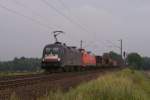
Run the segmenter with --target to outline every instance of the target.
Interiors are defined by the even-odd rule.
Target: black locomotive
[[[44,47],[42,61],[42,68],[47,70],[60,68],[64,68],[68,66],[81,66],[82,64],[81,60],[82,58],[82,53],[77,49],[75,48],[77,47],[69,47],[64,44],[63,44],[59,42],[55,42],[57,43],[47,45]]]

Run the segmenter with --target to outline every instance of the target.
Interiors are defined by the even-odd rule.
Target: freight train
[[[103,67],[110,67],[108,66],[115,67],[120,66],[120,65],[119,61],[112,59],[108,53],[105,53],[101,56],[92,54],[91,52],[86,51],[86,50],[81,48],[79,49],[75,47],[71,46],[68,46],[64,43],[58,42],[56,36],[58,35],[54,34],[56,41],[55,43],[46,45],[43,50],[42,60],[41,67],[47,71],[62,69],[63,71],[78,70],[82,70],[94,68]]]
[[[66,44],[63,44],[59,42],[57,42],[53,44],[46,45],[43,50],[42,63],[42,69],[44,69],[48,71],[62,69],[65,71],[74,70],[79,70],[92,68],[101,67],[107,67],[111,66],[112,67],[116,67],[120,65],[119,62],[120,61],[114,60],[110,57],[108,53],[106,53],[102,56],[91,54],[93,53],[88,52],[84,49],[78,49],[75,47],[66,46]]]

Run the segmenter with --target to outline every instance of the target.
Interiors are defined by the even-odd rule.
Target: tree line
[[[126,59],[127,63],[127,65],[128,65],[133,68],[136,69],[146,70],[150,70],[150,57],[142,57],[140,54],[136,53],[132,53],[128,54],[128,55]]]
[[[41,70],[41,59],[39,58],[27,58],[23,57],[19,58],[15,57],[12,61],[4,61],[2,62],[1,60],[0,65],[0,71],[37,71]],[[128,55],[125,60],[127,66],[128,64],[129,68],[130,66],[135,69],[150,70],[150,57],[142,57],[140,54],[136,53],[132,53],[128,54]],[[113,58],[117,60],[122,58],[121,57],[119,54],[118,54],[114,52],[110,52],[110,53],[112,57]]]
[[[12,61],[4,61],[2,62],[1,60],[0,65],[0,71],[36,71],[40,70],[40,67],[41,59],[37,58],[27,58],[23,57],[19,58],[15,57]]]
[[[143,57],[139,54],[135,52],[131,53],[129,53],[129,54],[125,56],[124,61],[123,60],[120,54],[115,53],[117,52],[111,51],[109,53],[112,59],[119,61],[121,61],[123,65],[124,64],[125,64],[129,67],[131,67],[135,69],[148,70],[150,70],[150,57]]]

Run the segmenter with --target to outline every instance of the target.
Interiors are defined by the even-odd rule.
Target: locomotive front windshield
[[[51,55],[49,54],[55,55],[62,56],[63,52],[62,50],[61,50],[57,47],[48,47],[46,48],[45,49],[45,55]]]
[[[55,47],[51,48],[52,47],[47,47],[45,50],[45,54],[49,55],[47,54],[59,55],[60,53],[59,48]]]

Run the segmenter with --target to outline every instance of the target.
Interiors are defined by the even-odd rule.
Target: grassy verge
[[[34,74],[42,73],[42,71],[35,72],[31,72],[25,71],[24,72],[22,71],[18,72],[0,72],[0,77],[11,76],[23,75],[27,75]]]
[[[50,92],[49,95],[41,98],[38,100],[150,100],[150,79],[142,72],[136,71],[132,71],[129,69],[125,69],[125,70],[115,73],[105,75],[96,80],[86,83],[82,84],[75,89],[69,89],[71,90],[66,93],[62,93],[64,92],[58,90],[57,92]]]

